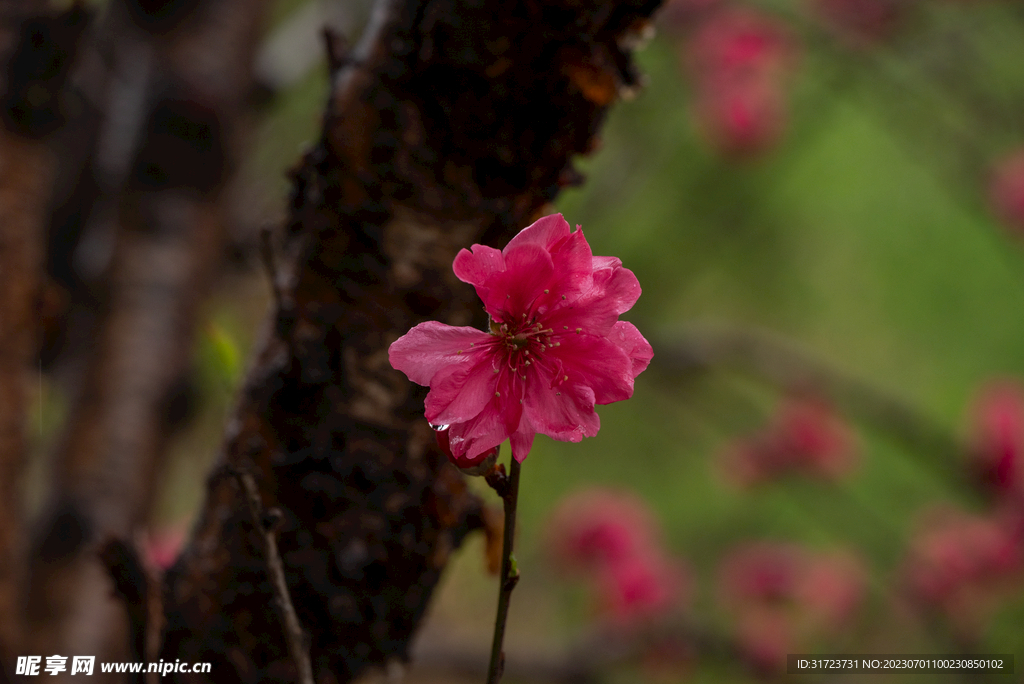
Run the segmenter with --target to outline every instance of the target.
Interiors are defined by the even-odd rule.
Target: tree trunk
[[[110,4],[102,43],[111,49],[113,70],[95,160],[102,176],[95,188],[110,213],[94,212],[93,221],[110,221],[115,245],[105,279],[98,323],[84,353],[84,369],[71,403],[68,421],[56,450],[53,488],[34,541],[28,597],[29,646],[33,653],[86,653],[106,661],[128,659],[124,606],[113,596],[111,578],[96,552],[111,538],[131,540],[148,515],[169,432],[165,417],[167,401],[188,370],[197,315],[223,260],[228,193],[224,192],[240,149],[240,125],[252,84],[251,71],[264,2],[251,0],[203,0],[153,4],[124,0]]]
[[[0,677],[12,672],[13,657],[21,652],[23,624],[21,613],[24,530],[22,478],[29,447],[27,419],[29,415],[36,355],[44,237],[54,165],[45,137],[60,125],[59,96],[86,16],[76,8],[60,16],[49,12],[44,1],[7,2],[0,10],[0,192],[0,338]]]

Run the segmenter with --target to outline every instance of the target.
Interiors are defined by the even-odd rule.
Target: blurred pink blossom
[[[813,627],[829,632],[837,632],[854,617],[863,601],[866,578],[865,569],[858,559],[850,553],[841,551],[836,553],[813,556],[803,569],[802,576],[795,593],[795,602],[805,607]]]
[[[668,556],[664,549],[656,522],[646,503],[636,495],[611,489],[595,488],[571,494],[552,513],[546,543],[548,552],[559,569],[589,581],[596,594],[596,604],[603,618],[620,627],[639,625],[670,613],[687,600],[692,575],[683,563]]]
[[[953,509],[944,508],[926,511],[913,537],[902,572],[905,587],[911,600],[925,612],[936,612],[945,616],[955,628],[964,633],[973,633],[1004,596],[1020,590],[1024,560],[1020,528],[1015,518],[1000,516],[978,516]]]
[[[174,564],[186,538],[186,525],[179,523],[150,530],[143,544],[143,556],[150,567],[164,571],[168,569]]]
[[[785,666],[787,654],[793,652],[797,640],[792,619],[782,611],[777,609],[755,608],[747,611],[738,618],[736,629],[736,637],[743,650],[743,656],[749,665],[757,671],[769,675],[780,672]]]
[[[611,489],[593,488],[575,492],[564,499],[552,513],[547,540],[549,552],[560,568],[572,572],[592,572],[608,564],[624,562],[634,557],[649,554],[650,550],[660,547],[656,523],[646,503],[634,494]]]
[[[1016,382],[1005,380],[990,383],[982,387],[971,408],[971,453],[973,460],[973,467],[982,485],[998,498],[1004,500],[1008,497],[1019,499],[1024,495],[1024,405],[1024,390]]]
[[[695,97],[694,111],[700,128],[714,147],[724,154],[734,157],[754,156],[775,145],[783,133],[787,116],[786,82],[796,60],[798,50],[785,25],[767,15],[748,9],[723,9],[710,14],[694,32],[684,55],[684,66],[694,81]]]
[[[682,564],[670,561],[657,552],[648,551],[603,566],[597,574],[597,588],[600,605],[603,611],[612,621],[621,625],[630,625],[652,620],[668,614],[689,596],[690,575]]]
[[[1010,230],[1016,234],[1024,234],[1024,149],[1019,149],[996,162],[992,172],[989,189],[989,200],[995,215]]]
[[[806,561],[804,552],[797,545],[781,543],[757,542],[739,546],[724,557],[719,566],[719,587],[721,599],[725,605],[738,609],[748,605],[789,601],[794,595],[801,568]]]
[[[814,553],[792,543],[755,542],[740,546],[724,557],[720,565],[717,590],[722,604],[735,618],[738,639],[749,662],[759,670],[777,671],[784,667],[786,654],[809,645],[814,639],[839,633],[855,616],[863,600],[865,575],[860,562],[848,552]]]
[[[759,432],[736,441],[727,447],[723,456],[723,466],[727,479],[742,486],[750,486],[793,474],[836,480],[848,474],[854,465],[856,456],[855,441],[849,428],[840,419],[828,403],[817,399],[793,398],[784,402],[768,426]]]

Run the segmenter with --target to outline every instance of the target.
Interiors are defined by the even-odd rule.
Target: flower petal
[[[553,214],[541,218],[522,230],[510,240],[503,251],[506,256],[512,250],[526,244],[532,244],[541,247],[547,251],[557,242],[570,234],[571,227],[561,214]]]
[[[633,324],[626,321],[618,321],[607,338],[621,348],[632,361],[632,377],[634,378],[647,368],[653,356],[653,350],[650,344]]]
[[[416,326],[389,347],[389,361],[394,368],[406,374],[412,382],[422,385],[429,385],[435,374],[446,366],[473,362],[478,353],[489,348],[496,341],[493,336],[471,327],[456,327],[433,321],[427,321]]]
[[[510,436],[510,443],[513,457],[521,464],[531,450],[536,432],[532,429],[532,425],[525,427],[529,422],[525,415],[519,429]]]
[[[425,401],[425,414],[428,421],[435,425],[449,425],[466,421],[477,416],[484,409],[494,396],[498,382],[498,375],[493,367],[498,360],[493,356],[488,357],[477,355],[478,362],[473,364],[462,364],[450,366],[437,373],[431,382],[431,389]]]
[[[558,384],[552,369],[542,369],[538,364],[534,364],[527,378],[528,388],[524,398],[525,408],[524,416],[537,431],[561,441],[580,442],[583,436],[596,436],[600,426],[599,418],[594,410],[594,391],[586,385],[565,382]]]
[[[587,386],[593,391],[595,404],[606,404],[630,398],[633,393],[633,363],[626,351],[613,341],[607,338],[584,334],[559,336],[560,345],[547,351],[546,356],[561,365],[562,378],[555,378],[563,387],[567,384]]]
[[[486,282],[487,291],[486,297],[482,296],[487,311],[497,320],[508,323],[519,322],[520,318],[527,318],[532,306],[539,296],[543,295],[545,289],[550,290],[554,267],[550,254],[543,248],[534,244],[524,244],[516,249],[508,251],[504,256],[506,270],[492,275]]]
[[[532,310],[527,313],[544,315],[547,311],[559,308],[577,300],[592,288],[593,280],[593,257],[591,249],[582,231],[578,230],[557,241],[549,250],[554,268],[553,276],[544,291],[534,302]]]
[[[593,256],[592,266],[595,273],[601,270],[608,270],[620,267],[622,266],[622,262],[618,257],[604,256]]]
[[[469,249],[463,249],[457,254],[453,264],[453,271],[458,278],[464,282],[475,285],[480,285],[485,283],[487,279],[495,273],[505,270],[504,258],[501,251],[485,245],[475,244]]]
[[[582,328],[584,332],[599,336],[605,336],[609,333],[621,314],[629,310],[635,303],[642,292],[639,283],[633,272],[628,269],[617,266],[594,271],[591,288],[574,301],[570,301],[564,306],[553,310],[545,316],[545,325],[552,328],[556,335],[567,331],[573,333],[578,328]]]
[[[452,425],[449,429],[449,434],[452,456],[460,466],[471,465],[477,461],[482,460],[482,456],[491,449],[501,444],[508,436],[501,413],[493,402],[487,405],[477,416],[464,422]]]
[[[523,412],[523,397],[524,385],[506,365],[501,366],[498,373],[487,371],[493,380],[493,385],[478,411],[471,418],[453,420],[449,433],[452,455],[463,466],[466,459],[474,460],[502,442],[519,427]],[[462,392],[476,394],[476,402],[483,398],[475,388],[467,385]],[[452,405],[463,402],[460,396]],[[467,411],[472,411],[473,407],[466,403]],[[446,416],[454,413],[448,409]],[[447,422],[438,417],[437,422]],[[429,399],[428,395],[428,417],[429,421]],[[505,359],[499,359],[503,364]]]

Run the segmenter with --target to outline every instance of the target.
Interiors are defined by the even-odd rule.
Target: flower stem
[[[502,677],[504,666],[504,654],[502,648],[511,594],[519,579],[519,572],[513,554],[513,542],[520,476],[520,463],[511,457],[509,477],[488,477],[487,481],[502,498],[504,509],[504,521],[502,562],[500,576],[498,602],[490,660],[486,684],[497,684]],[[496,474],[500,471],[496,470],[491,472]]]

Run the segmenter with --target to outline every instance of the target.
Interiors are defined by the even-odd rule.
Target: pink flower
[[[971,449],[974,470],[987,490],[998,497],[1020,498],[1024,493],[1024,390],[1015,382],[1003,381],[985,386],[974,403],[972,424],[973,430]]]
[[[1019,592],[1024,574],[1024,551],[1018,520],[1004,516],[979,516],[952,509],[935,509],[927,512],[919,525],[904,565],[903,575],[906,589],[912,601],[924,610],[944,614],[954,627],[965,634],[977,631],[991,612],[1009,595]]]
[[[706,21],[693,38],[688,50],[688,59],[690,68],[696,77],[702,80],[749,78],[758,79],[782,75],[794,55],[794,47],[785,26],[768,15],[749,9],[729,9],[720,11]]]
[[[811,627],[828,632],[838,632],[848,626],[863,601],[866,586],[865,571],[859,560],[850,553],[841,551],[830,554],[816,556],[809,561],[796,592],[796,601],[806,609]]]
[[[784,603],[793,599],[801,571],[806,562],[806,556],[798,546],[788,544],[760,542],[746,544],[735,549],[725,557],[721,563],[719,574],[719,587],[723,601],[734,608],[740,608],[751,605]]]
[[[724,466],[726,477],[742,486],[749,486],[777,479],[785,475],[798,474],[834,481],[847,474],[852,468],[856,454],[853,435],[828,403],[811,398],[798,398],[785,401],[770,425],[758,432],[729,445],[724,456]]]
[[[744,9],[723,9],[710,16],[695,33],[684,55],[684,65],[695,81],[695,113],[699,127],[720,152],[735,157],[754,156],[775,144],[783,134],[787,117],[786,84],[797,54],[796,46],[783,25],[767,15]]]
[[[601,569],[597,575],[598,594],[607,617],[615,623],[624,626],[641,624],[667,615],[680,603],[687,592],[688,574],[682,565],[671,561],[656,552],[647,552],[611,563]]]
[[[548,549],[559,566],[569,571],[592,571],[608,564],[623,561],[645,553],[650,549],[660,548],[656,524],[646,504],[639,498],[626,492],[596,488],[577,492],[567,497],[557,508],[551,517],[547,542]]]
[[[143,556],[151,567],[164,571],[173,565],[183,545],[186,535],[186,529],[184,524],[180,523],[170,526],[162,527],[154,530],[150,530],[143,543]]]
[[[785,665],[785,654],[803,647],[822,636],[834,635],[849,627],[863,598],[865,573],[856,557],[841,551],[819,554],[813,553],[793,544],[758,542],[740,546],[725,557],[719,570],[719,594],[723,603],[735,617],[739,644],[750,663],[765,671],[776,671]]]
[[[634,378],[647,367],[653,353],[650,345],[633,325],[617,318],[632,307],[642,291],[636,278],[616,257],[594,257],[581,229],[574,232],[560,214],[543,217],[514,237],[502,251],[479,244],[458,254],[452,266],[457,277],[475,287],[491,320],[488,332],[430,321],[419,324],[389,347],[390,364],[418,384],[429,385],[425,415],[432,425],[448,425],[451,460],[461,467],[477,465],[489,451],[510,438],[513,456],[520,462],[526,457],[538,432],[562,441],[577,442],[598,432],[600,421],[593,407],[632,397]]]
[[[705,137],[722,154],[736,159],[756,156],[772,148],[784,134],[787,116],[784,92],[775,82],[730,82],[726,81],[715,86],[703,88],[698,93],[694,103],[694,111],[698,126]]]
[[[1024,149],[1020,149],[997,163],[993,171],[989,191],[991,205],[994,212],[1007,228],[1019,234],[1024,232]]]
[[[550,521],[547,549],[560,569],[590,580],[603,618],[618,628],[636,627],[666,615],[685,601],[690,589],[692,575],[685,564],[668,556],[663,547],[657,523],[643,500],[629,493],[610,489],[594,488],[571,494],[558,506]]]

